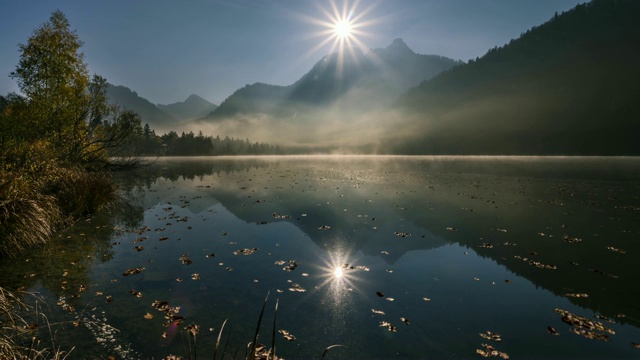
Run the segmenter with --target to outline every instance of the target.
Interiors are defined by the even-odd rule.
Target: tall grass
[[[46,243],[55,230],[86,214],[94,212],[111,203],[116,199],[116,189],[108,176],[101,172],[89,172],[80,168],[68,168],[49,166],[42,173],[36,174],[17,170],[13,171],[0,171],[0,256],[15,257],[33,247]]]
[[[66,359],[70,352],[65,352],[55,345],[53,337],[53,332],[46,316],[39,309],[37,302],[35,306],[30,306],[26,304],[16,295],[0,287],[0,323],[1,327],[0,336],[0,359],[30,359],[35,360],[46,359],[61,360]],[[50,339],[45,342],[41,340],[39,335],[41,328],[44,328],[44,332],[49,334]]]
[[[56,203],[56,199],[52,196],[43,195],[31,190],[26,190],[20,182],[24,180],[20,177],[8,180],[0,177],[0,255],[14,257],[32,247],[46,243],[55,229],[62,220],[61,212]]]

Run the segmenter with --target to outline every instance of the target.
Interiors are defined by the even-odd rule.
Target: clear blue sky
[[[315,0],[237,0],[231,1],[203,0],[0,0],[0,94],[18,90],[15,81],[8,76],[18,62],[18,44],[26,42],[32,31],[46,21],[55,9],[63,11],[85,45],[83,49],[91,72],[100,74],[113,84],[127,86],[152,102],[165,104],[183,100],[194,93],[218,104],[240,87],[256,82],[289,85],[306,73],[314,63],[331,50],[331,45],[317,48],[324,38],[317,33],[325,29],[310,19],[327,20],[322,9],[331,10],[331,1]],[[357,4],[352,16],[363,14],[359,22],[368,25],[359,29],[367,35],[357,37],[365,49],[385,47],[395,38],[400,37],[417,53],[441,55],[466,61],[484,54],[489,48],[502,45],[528,29],[549,19],[554,13],[568,10],[585,0],[379,0],[348,1],[349,8]],[[344,0],[333,0],[340,10]]]

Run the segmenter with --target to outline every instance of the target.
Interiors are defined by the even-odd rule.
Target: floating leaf
[[[551,334],[552,335],[557,336],[560,334],[555,330],[556,329],[550,326],[547,327],[547,332]]]
[[[139,252],[140,251],[144,250],[144,247],[142,246],[135,246],[134,249]]]
[[[188,256],[189,255],[182,255],[179,259],[183,265],[188,265],[192,264],[192,262]]]
[[[423,297],[422,300],[426,302],[432,301],[431,300],[431,299],[427,297]]]
[[[385,315],[385,313],[383,311],[374,309],[371,309],[372,313],[380,315]]]
[[[502,340],[501,335],[490,331],[486,331],[485,333],[479,333],[480,337],[481,337],[487,340],[493,340],[491,341],[501,342]]]
[[[279,329],[278,332],[283,335],[284,338],[289,341],[293,341],[297,338],[286,330],[282,329]]]
[[[283,270],[286,271],[292,271],[296,269],[298,265],[298,263],[294,260],[290,260],[287,266],[283,267]]]
[[[402,317],[399,319],[407,325],[411,324],[410,323],[408,319],[404,317]]]
[[[597,321],[594,321],[585,317],[579,316],[568,311],[557,308],[553,310],[561,315],[561,320],[573,327],[569,330],[575,334],[580,335],[588,339],[593,339],[603,341],[608,341],[609,337],[606,333],[613,335],[615,335],[615,331],[612,329],[605,326],[601,323]]]
[[[307,290],[303,288],[301,288],[303,287],[296,283],[293,283],[289,289],[289,291],[296,292],[304,292]]]
[[[395,235],[403,238],[412,236],[412,234],[411,233],[399,232],[394,232]]]
[[[321,226],[317,229],[322,230],[326,230],[330,229],[330,226],[326,225],[322,225],[324,226]]]
[[[140,298],[144,295],[142,293],[135,290],[131,290],[133,289],[129,290],[129,293],[139,298]]]
[[[191,279],[194,280],[200,280],[200,275],[197,273],[195,273],[191,275]]]
[[[153,315],[147,312],[143,317],[146,319],[151,320],[149,319],[153,319]]]
[[[499,357],[506,360],[509,359],[509,355],[503,352],[499,351],[492,346],[488,344],[483,344],[480,346],[484,349],[476,349],[476,353],[481,356],[486,358],[493,357]]]
[[[569,293],[565,294],[566,297],[579,298],[588,298],[589,296],[588,294],[584,293]]]
[[[259,249],[255,248],[251,249],[246,248],[244,249],[240,249],[233,252],[234,255],[238,255],[241,254],[247,256],[252,254]]]
[[[563,238],[564,241],[568,243],[577,243],[582,242],[582,239],[576,237],[572,237],[567,235],[564,235]]]
[[[637,343],[633,342],[632,341],[631,346],[635,348],[640,349],[640,343]]]
[[[384,321],[382,321],[379,326],[381,327],[385,327],[391,332],[397,332],[397,328],[392,324],[388,322]]]
[[[625,254],[626,252],[625,250],[618,248],[610,246],[608,247],[607,248],[607,249],[612,251],[615,252],[622,254]]]
[[[383,292],[379,291],[378,292],[377,290],[376,295],[380,297],[384,297],[385,296]]]
[[[132,274],[137,274],[145,270],[145,268],[143,267],[135,267],[137,268],[133,268],[126,270],[123,274],[123,276],[134,275]]]

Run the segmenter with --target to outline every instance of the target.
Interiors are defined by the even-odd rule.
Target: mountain
[[[517,154],[622,155],[639,155],[640,111],[636,101],[640,96],[640,67],[636,64],[640,50],[640,2],[631,0],[595,0],[554,17],[547,22],[526,32],[503,47],[490,49],[483,57],[444,72],[411,90],[399,99],[397,108],[412,121],[413,136],[394,143],[387,151],[412,154],[438,153],[457,154]]]
[[[444,57],[429,55],[420,55],[413,52],[401,39],[396,39],[387,48],[372,50],[365,55],[359,48],[345,49],[342,54],[336,53],[325,56],[312,67],[310,71],[293,84],[286,86],[279,86],[257,83],[238,90],[228,98],[215,110],[201,120],[213,122],[241,115],[248,116],[262,114],[278,118],[295,116],[299,113],[307,113],[312,110],[339,103],[348,104],[348,109],[359,111],[392,103],[398,95],[420,82],[461,63]]]
[[[197,95],[191,94],[184,102],[178,102],[166,105],[158,104],[157,107],[179,121],[186,121],[196,119],[205,116],[217,108],[215,104],[211,103]]]
[[[159,108],[148,100],[139,96],[136,92],[124,86],[117,86],[109,84],[107,95],[110,103],[115,104],[127,110],[133,111],[139,114],[142,120],[142,123],[149,123],[152,128],[160,126],[165,126],[176,122],[175,118]]]

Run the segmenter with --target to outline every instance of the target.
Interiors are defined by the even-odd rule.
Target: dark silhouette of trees
[[[139,155],[162,156],[201,156],[224,155],[266,155],[283,154],[279,146],[273,146],[266,143],[251,142],[247,139],[243,140],[226,137],[222,140],[219,135],[215,137],[205,135],[200,130],[197,135],[192,132],[182,132],[179,136],[174,130],[160,136],[158,136],[146,123],[140,135],[139,143],[140,147],[131,147],[130,151],[135,152]]]

